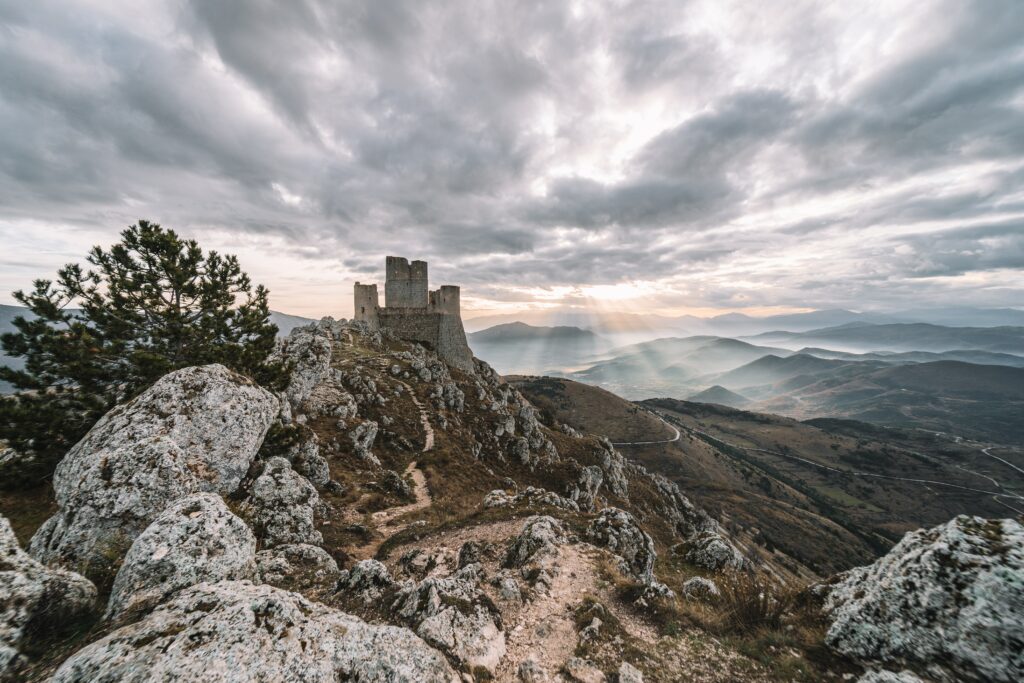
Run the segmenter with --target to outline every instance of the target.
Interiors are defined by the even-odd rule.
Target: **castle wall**
[[[436,352],[450,365],[466,372],[474,372],[472,353],[467,343],[464,329],[460,317],[444,313],[427,311],[419,308],[399,308],[385,307],[378,311],[381,328],[386,329],[400,339],[422,343]]]
[[[387,256],[386,261],[385,306],[399,308],[426,308],[428,304],[428,272],[427,263],[423,261],[414,261],[410,264],[407,259],[401,257]]]
[[[429,308],[430,310],[457,316],[461,316],[460,303],[460,287],[447,285],[441,287],[437,290],[429,292]]]

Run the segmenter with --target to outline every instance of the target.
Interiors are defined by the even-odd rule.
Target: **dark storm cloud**
[[[25,260],[42,244],[82,232],[109,235],[140,216],[244,248],[253,239],[280,239],[281,253],[328,277],[379,277],[380,256],[395,252],[433,259],[432,274],[469,285],[482,298],[520,302],[524,289],[644,281],[675,290],[692,305],[903,305],[911,298],[940,300],[956,289],[976,299],[996,290],[1005,299],[1024,294],[1011,272],[1022,268],[1024,153],[1024,5],[1015,0],[823,10],[814,2],[787,3],[768,15],[755,8],[716,2],[366,2],[239,0],[156,2],[144,11],[132,2],[0,1],[0,233]]]

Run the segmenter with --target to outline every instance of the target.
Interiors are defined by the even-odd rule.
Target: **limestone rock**
[[[495,508],[508,507],[514,504],[514,496],[509,495],[505,490],[496,489],[491,491],[485,495],[482,504],[484,508]]]
[[[566,537],[564,529],[559,521],[549,516],[534,516],[527,519],[520,534],[513,541],[508,549],[504,563],[506,567],[521,567],[544,556],[556,555],[559,546],[566,542]]]
[[[649,584],[655,581],[653,571],[656,554],[653,540],[636,522],[630,513],[616,508],[604,508],[587,530],[587,539],[597,546],[607,548],[623,560],[628,573],[645,584]]]
[[[172,500],[195,492],[206,491],[227,495],[237,489],[279,408],[277,397],[218,364],[182,369],[168,374],[139,396],[107,413],[56,467],[53,484],[59,511],[39,529],[29,545],[31,554],[44,563],[61,563],[90,577],[111,577],[113,568],[134,540]]]
[[[706,600],[711,599],[720,595],[720,591],[716,583],[709,579],[702,577],[692,577],[683,583],[682,589],[683,595],[687,598],[699,600]]]
[[[275,355],[276,359],[292,363],[292,370],[285,394],[293,409],[299,410],[312,393],[314,389],[329,373],[332,353],[332,336],[327,325],[316,323],[296,328],[283,340]]]
[[[598,491],[603,481],[603,474],[601,468],[596,466],[586,466],[582,471],[577,481],[569,487],[568,498],[577,503],[580,509],[590,511],[594,509],[595,501]]]
[[[257,576],[260,582],[277,587],[295,591],[313,589],[333,589],[342,575],[334,559],[322,548],[306,544],[286,544],[256,553]]]
[[[480,589],[481,569],[479,565],[472,564],[445,578],[429,578],[402,591],[395,600],[396,613],[408,622],[422,638],[469,668],[482,668],[493,674],[506,651],[505,639],[498,610]]]
[[[294,472],[286,458],[274,457],[266,461],[263,472],[252,484],[249,495],[242,507],[242,512],[251,523],[257,535],[266,547],[287,544],[305,544],[320,545],[323,541],[322,535],[314,527],[314,512],[319,503],[319,497],[314,487],[304,478]]]
[[[372,453],[371,449],[378,433],[378,424],[374,421],[368,420],[359,424],[350,434],[350,438],[352,441],[355,455],[361,459],[375,466],[380,467],[380,460]]]
[[[326,486],[330,480],[330,470],[328,462],[320,453],[319,440],[314,432],[310,431],[306,437],[290,448],[286,456],[295,471],[317,486]]]
[[[571,680],[580,683],[605,683],[606,679],[605,675],[591,662],[578,657],[571,657],[565,665],[565,670]]]
[[[459,681],[444,657],[406,628],[367,624],[359,619],[274,587],[243,582],[221,582],[214,584],[203,583],[182,592],[139,622],[126,626],[89,645],[66,660],[53,677],[53,683],[110,683],[150,681],[203,681],[213,683],[248,683],[252,681],[276,681],[312,683],[335,683],[339,681],[418,683],[425,681]]]
[[[618,683],[644,683],[644,678],[641,672],[632,665],[627,662],[621,662],[618,672]]]
[[[601,460],[601,466],[608,488],[616,495],[622,498],[628,498],[628,480],[626,476],[626,462],[624,457],[618,452],[607,438],[602,438],[600,442],[602,450],[600,454]]]
[[[709,570],[716,571],[731,569],[739,569],[745,566],[746,560],[740,552],[719,534],[715,532],[705,532],[695,535],[688,543],[688,549],[685,556],[687,560],[698,566]]]
[[[857,680],[857,683],[923,683],[923,681],[911,671],[906,670],[898,672],[894,672],[883,670],[876,670],[867,672]]]
[[[39,632],[50,635],[86,616],[94,609],[97,595],[96,587],[82,576],[68,571],[51,569],[34,560],[21,549],[8,520],[0,515],[0,681],[16,680],[16,674],[24,659],[22,653],[31,643],[33,633]]]
[[[523,683],[549,683],[551,679],[543,668],[535,659],[531,657],[521,662],[517,669],[517,673],[519,680]]]
[[[219,495],[202,492],[180,499],[163,511],[133,542],[115,579],[105,616],[114,619],[130,614],[136,615],[150,610],[176,592],[204,581],[237,580],[253,578],[256,539],[246,524],[230,512]]]
[[[517,506],[536,507],[545,505],[573,511],[579,511],[580,507],[575,501],[545,489],[530,486],[513,496],[502,490],[494,490],[485,495],[482,503],[484,508],[506,507]]]
[[[934,678],[959,680],[1016,681],[1024,679],[1024,562],[1024,526],[1012,519],[996,520],[960,516],[943,525],[908,533],[889,553],[871,565],[851,570],[829,593],[825,606],[832,622],[825,640],[830,647],[852,658],[864,661],[912,665]]]
[[[392,578],[386,566],[376,560],[363,560],[355,564],[352,569],[342,573],[338,583],[338,590],[349,593],[359,598],[368,605],[380,599],[384,593],[395,586],[395,582]]]

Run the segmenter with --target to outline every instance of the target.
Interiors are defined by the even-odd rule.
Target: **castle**
[[[355,320],[366,322],[372,330],[385,330],[403,340],[421,343],[432,349],[449,365],[467,372],[474,372],[473,360],[461,319],[459,287],[446,285],[434,291],[428,291],[427,263],[423,260],[410,262],[402,257],[386,256],[385,306],[380,308],[377,284],[354,283]]]

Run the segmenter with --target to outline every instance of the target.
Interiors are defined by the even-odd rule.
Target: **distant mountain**
[[[975,350],[1024,355],[1024,327],[948,327],[923,323],[907,323],[878,325],[856,323],[798,333],[778,331],[764,333],[748,339],[757,343],[784,343],[827,347],[844,351],[924,351],[943,352],[955,350]]]
[[[599,383],[627,397],[634,398],[676,394],[688,390],[699,390],[700,378],[732,369],[769,354],[789,354],[785,349],[755,345],[734,339],[703,335],[683,338],[666,338],[611,350],[608,358],[570,375],[574,379],[590,383]]]
[[[717,404],[735,408],[740,408],[752,402],[745,397],[737,393],[731,391],[720,385],[715,385],[689,397],[687,400],[692,402]]]
[[[572,342],[583,340],[596,340],[597,336],[593,332],[573,326],[563,326],[547,327],[535,326],[520,322],[514,322],[494,326],[468,335],[470,342],[491,344],[508,343],[516,343],[524,341],[553,340]]]
[[[957,307],[953,306],[936,309],[913,309],[892,313],[892,317],[903,321],[928,323],[938,325],[958,327],[965,326],[979,327],[1024,326],[1024,310],[1009,308],[985,308]]]
[[[872,360],[893,363],[922,363],[946,360],[951,360],[984,365],[1004,365],[1014,367],[1024,367],[1024,356],[983,351],[965,350],[956,350],[941,352],[914,351],[910,352],[878,352],[859,354],[838,351],[813,347],[806,347],[801,349],[796,353],[811,355],[821,358],[841,360],[862,361]]]
[[[547,374],[567,372],[590,363],[610,346],[609,342],[591,331],[572,326],[536,326],[516,321],[497,325],[468,335],[468,340],[474,355],[486,361],[501,374]]]
[[[270,311],[270,317],[271,321],[278,326],[279,330],[278,336],[281,337],[287,336],[294,328],[304,326],[316,322],[316,320],[304,317],[291,315],[274,311]]]

